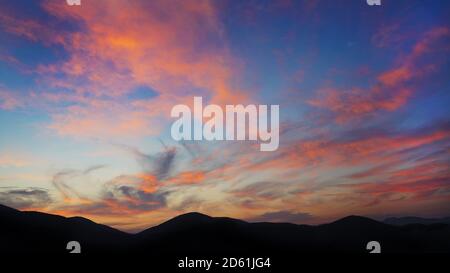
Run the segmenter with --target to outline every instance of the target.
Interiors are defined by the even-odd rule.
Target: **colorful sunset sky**
[[[440,217],[449,215],[450,208],[450,1],[382,0],[382,6],[368,6],[365,0],[245,1],[161,1],[81,0],[81,6],[68,6],[64,0],[40,1],[0,1],[0,203],[22,210],[34,210],[67,216],[81,216],[131,233],[158,224],[177,215],[192,211],[247,220],[315,224],[328,222],[352,214],[382,219],[392,216]],[[192,106],[193,96],[202,96],[205,104],[276,104],[280,106],[280,146],[275,152],[260,152],[258,141],[174,141],[170,135],[172,107],[180,103]]]

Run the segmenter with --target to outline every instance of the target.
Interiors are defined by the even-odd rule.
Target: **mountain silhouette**
[[[20,211],[4,206],[0,205],[0,252],[8,253],[9,252],[31,253],[48,252],[67,252],[66,247],[67,242],[74,240],[80,242],[84,251],[93,252],[102,252],[107,251],[112,248],[120,249],[121,245],[125,243],[129,236],[129,234],[123,232],[104,225],[98,224],[92,221],[82,217],[72,217],[68,218],[56,215],[37,212]]]
[[[391,217],[384,220],[383,222],[387,224],[394,225],[399,225],[418,224],[426,224],[424,225],[443,223],[450,224],[450,217],[440,218],[428,218],[414,217],[411,216],[407,217]]]
[[[401,226],[392,225],[359,216],[349,216],[328,224],[314,226],[285,223],[250,223],[240,220],[223,217],[212,217],[194,212],[181,215],[136,234],[129,234],[104,225],[98,224],[82,217],[64,217],[45,213],[20,211],[0,205],[0,253],[67,253],[66,244],[70,241],[79,241],[83,254],[107,253],[146,254],[155,256],[186,255],[281,255],[285,253],[303,253],[307,254],[322,253],[367,253],[366,244],[370,241],[380,241],[383,253],[450,253],[450,226],[444,223],[420,224],[413,224]]]

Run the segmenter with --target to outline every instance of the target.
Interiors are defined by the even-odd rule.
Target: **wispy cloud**
[[[415,88],[411,81],[420,79],[431,72],[435,69],[436,64],[429,61],[425,63],[419,61],[424,55],[438,52],[441,56],[445,56],[447,47],[442,45],[442,40],[450,36],[450,30],[445,27],[437,27],[425,33],[406,56],[402,56],[399,61],[400,65],[397,65],[393,68],[383,72],[377,77],[377,83],[368,89],[356,87],[346,90],[341,90],[334,88],[327,88],[319,91],[319,97],[309,100],[308,103],[315,107],[326,109],[334,113],[336,122],[341,123],[345,123],[367,117],[381,111],[385,111],[392,112],[402,107],[407,103]]]
[[[22,107],[24,104],[20,97],[15,94],[12,92],[5,89],[0,85],[0,109],[7,110],[13,110],[17,108]]]
[[[51,204],[52,200],[51,196],[46,189],[34,188],[10,188],[0,188],[0,203],[4,205],[12,207],[18,209],[28,209],[26,210],[35,209],[42,209]]]

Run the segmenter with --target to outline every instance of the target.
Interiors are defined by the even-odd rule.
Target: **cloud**
[[[4,154],[0,155],[0,168],[3,167],[22,167],[26,166],[30,164],[30,159],[27,158],[16,154],[8,153],[2,153]]]
[[[392,111],[396,110],[404,105],[410,96],[412,91],[407,88],[399,89],[395,91],[388,92],[380,87],[375,87],[371,90],[366,90],[355,88],[348,91],[333,89],[324,89],[319,92],[319,98],[313,99],[308,101],[308,104],[320,108],[326,109],[336,114],[335,120],[339,123],[345,123],[360,117],[369,115],[379,111]]]
[[[156,157],[155,166],[156,164],[155,173],[156,177],[160,180],[167,178],[170,173],[172,169],[176,153],[176,149],[174,148],[171,148],[167,149],[163,152],[158,154]]]
[[[125,149],[133,155],[138,163],[141,167],[143,172],[135,176],[143,180],[142,187],[146,187],[153,188],[157,186],[184,185],[188,185],[197,184],[205,181],[207,173],[200,170],[194,170],[190,171],[188,170],[177,173],[173,173],[174,165],[177,157],[178,151],[176,147],[169,147],[164,144],[164,151],[153,154],[146,154],[133,147],[121,145],[119,146]]]
[[[157,134],[160,129],[159,122],[155,119],[150,119],[148,115],[152,114],[141,108],[135,108],[130,103],[104,99],[102,100],[95,99],[78,105],[73,105],[66,108],[61,112],[52,114],[53,122],[47,128],[53,130],[62,136],[70,136],[80,138],[111,139],[123,139],[128,138],[130,139],[145,136],[149,136]]]
[[[284,211],[277,211],[273,212],[268,212],[252,218],[248,219],[248,221],[253,222],[277,222],[298,223],[303,223],[308,221],[312,219],[313,217],[311,214],[307,213],[300,212]]]
[[[146,211],[158,209],[166,206],[166,197],[169,192],[149,192],[125,185],[121,185],[119,186],[115,186],[107,190],[103,197],[106,202],[115,202],[129,209],[133,210],[142,211]]]
[[[399,23],[393,23],[395,24],[388,25],[384,24],[377,30],[373,36],[372,35],[371,41],[376,47],[385,48],[401,42],[401,41],[406,38],[404,34],[400,32],[401,28]]]
[[[106,167],[107,166],[102,164],[100,165],[96,165],[89,167],[83,171],[83,174],[86,175],[91,173],[97,170],[102,169]]]
[[[0,203],[17,209],[41,209],[47,206],[52,203],[52,199],[49,194],[47,190],[43,189],[35,188],[14,189],[6,188],[0,188]]]
[[[52,184],[62,196],[64,200],[69,201],[71,198],[71,194],[74,194],[78,196],[78,193],[77,193],[70,187],[65,182],[67,178],[72,176],[77,175],[78,172],[73,170],[64,170],[66,171],[61,171],[56,173],[53,177],[51,183],[52,181]]]
[[[11,19],[5,21],[9,31],[32,40],[49,43],[60,43],[70,56],[60,63],[39,66],[43,82],[55,88],[64,88],[79,97],[88,97],[97,101],[95,105],[77,100],[78,105],[70,106],[57,113],[52,113],[53,123],[49,126],[61,135],[88,136],[124,135],[145,136],[158,130],[157,121],[161,119],[161,112],[168,119],[171,107],[181,100],[187,101],[189,91],[195,90],[217,102],[242,102],[245,95],[236,83],[239,76],[239,61],[232,57],[228,50],[216,9],[212,2],[183,1],[174,5],[165,1],[141,1],[133,4],[105,1],[92,1],[84,4],[82,11],[69,8],[62,2],[45,2],[43,7],[48,14],[61,20],[69,20],[79,27],[68,31],[41,37],[19,30],[32,29],[41,29],[39,22],[25,22]],[[125,97],[144,84],[157,92],[158,96],[147,99],[132,99],[127,103]]]
[[[15,94],[10,91],[8,91],[0,86],[0,109],[5,110],[13,110],[17,108],[21,107],[24,105],[22,101]]]
[[[133,155],[145,174],[148,174],[156,177],[158,181],[164,180],[170,176],[176,158],[177,152],[176,147],[166,147],[164,144],[164,151],[160,152],[153,155],[144,153],[135,148],[127,146],[119,145],[122,147]]]
[[[82,196],[72,187],[67,184],[68,180],[78,177],[82,177],[87,175],[95,171],[107,167],[104,165],[94,165],[89,167],[84,170],[75,170],[69,169],[60,171],[53,175],[51,182],[52,184],[62,196],[65,202],[71,201],[75,197],[82,200],[87,198]]]
[[[68,32],[63,31],[59,28],[57,28],[57,22],[53,21],[47,21],[47,23],[42,22],[28,18],[24,18],[12,10],[3,7],[0,11],[0,18],[1,26],[5,31],[16,35],[25,38],[34,42],[41,42],[46,45],[55,44],[65,44],[66,42],[65,36]]]
[[[168,184],[183,185],[190,185],[197,184],[201,183],[205,181],[206,176],[205,172],[197,170],[193,170],[195,171],[184,171],[177,174],[169,178],[164,182]]]
[[[352,130],[342,132],[340,135],[326,135],[319,138],[311,139],[300,139],[294,140],[287,148],[282,148],[276,156],[268,159],[262,163],[265,169],[272,168],[296,168],[310,166],[333,168],[337,166],[355,166],[366,163],[377,163],[384,162],[388,159],[397,157],[403,152],[407,154],[423,147],[444,141],[448,141],[450,137],[450,131],[445,127],[438,127],[431,130],[421,130],[417,132],[413,132],[391,133],[393,132],[367,133],[359,136]]]
[[[93,172],[106,167],[105,165],[94,165],[82,170],[77,170],[69,169],[58,172],[53,176],[52,183],[53,185],[63,197],[63,202],[54,205],[51,211],[67,215],[82,214],[107,216],[129,214],[140,214],[167,207],[167,196],[171,193],[170,189],[165,188],[165,185],[174,185],[184,183],[193,183],[193,179],[199,179],[194,175],[182,174],[181,177],[175,177],[168,179],[171,174],[172,167],[177,150],[173,147],[167,147],[161,152],[154,155],[145,154],[135,148],[123,145],[118,145],[134,156],[142,169],[142,173],[119,175],[108,181],[102,186],[99,199],[87,197],[82,195],[69,185],[70,180],[76,178],[85,177]],[[189,178],[190,180],[181,180],[181,178]]]
[[[65,202],[54,207],[52,211],[66,215],[76,215],[80,214],[84,215],[103,216],[120,216],[127,217],[127,215],[139,215],[167,207],[167,197],[171,191],[161,189],[156,183],[155,180],[151,180],[147,177],[143,175],[120,175],[105,183],[102,187],[100,198],[96,199],[85,198],[79,202],[73,204]]]
[[[224,31],[214,3],[207,1],[182,1],[175,5],[166,1],[137,1],[131,5],[120,1],[113,2],[100,0],[84,2],[82,10],[74,9],[62,2],[45,1],[42,5],[46,20],[23,18],[11,15],[15,11],[1,12],[0,20],[4,29],[8,32],[45,46],[54,45],[62,46],[68,57],[53,63],[39,65],[33,69],[46,92],[35,91],[36,96],[43,99],[50,99],[49,103],[57,103],[57,111],[51,111],[52,122],[48,127],[60,135],[75,137],[117,138],[130,137],[138,138],[159,133],[163,124],[169,117],[171,107],[176,104],[189,101],[192,91],[218,102],[242,102],[247,97],[246,92],[239,87],[240,61],[231,55],[224,37]],[[155,91],[157,96],[134,98],[130,95],[140,86],[146,86]],[[12,107],[13,101],[9,100],[5,107]],[[65,94],[60,95],[62,89]]]
[[[414,81],[418,81],[426,75],[435,70],[437,63],[431,60],[423,60],[423,57],[430,53],[440,54],[441,57],[446,54],[445,50],[446,46],[441,45],[450,35],[450,30],[446,27],[436,27],[423,34],[418,42],[416,42],[408,54],[402,55],[396,66],[386,70],[377,76],[377,82],[369,88],[362,88],[354,87],[347,90],[341,90],[337,88],[328,88],[319,90],[318,97],[308,100],[307,103],[312,106],[327,110],[335,115],[335,121],[340,124],[372,116],[382,111],[392,112],[406,105],[414,90]]]
[[[419,173],[419,177],[403,181],[394,180],[385,182],[369,183],[345,184],[339,186],[349,188],[351,191],[347,193],[348,197],[353,195],[352,199],[359,196],[360,200],[356,203],[366,206],[373,206],[381,204],[384,202],[413,200],[418,201],[425,200],[429,202],[433,200],[440,199],[444,200],[450,196],[450,185],[448,185],[449,176],[430,178],[421,178]]]
[[[262,198],[266,200],[271,200],[279,197],[283,195],[282,187],[286,185],[279,182],[260,181],[260,182],[253,183],[242,188],[236,189],[231,191],[235,196],[240,197]]]

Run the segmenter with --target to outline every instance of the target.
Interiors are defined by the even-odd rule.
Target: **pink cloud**
[[[15,109],[23,106],[23,101],[20,100],[13,92],[3,89],[2,90],[0,86],[0,109],[7,110],[13,110]]]
[[[216,103],[244,102],[248,95],[238,84],[241,66],[240,61],[233,57],[227,49],[222,27],[215,7],[211,1],[183,1],[174,6],[166,1],[136,2],[132,5],[121,1],[92,1],[84,3],[82,9],[73,8],[62,2],[44,2],[43,7],[49,14],[65,20],[71,20],[80,24],[80,28],[75,31],[57,31],[42,22],[34,20],[25,20],[4,14],[0,18],[6,31],[44,45],[55,44],[63,46],[69,55],[68,59],[60,62],[36,67],[35,71],[40,77],[39,82],[57,90],[61,89],[68,90],[64,95],[54,95],[50,92],[36,95],[50,99],[50,103],[76,103],[77,106],[59,107],[57,111],[52,110],[53,123],[48,126],[61,135],[90,137],[111,135],[118,136],[129,134],[133,136],[143,136],[156,133],[161,129],[161,125],[154,122],[164,113],[170,113],[170,108],[179,101],[186,101],[192,97],[192,92],[209,98]],[[152,99],[127,102],[126,96],[132,92],[134,87],[143,85],[150,87],[159,94]],[[12,107],[13,100],[9,100],[5,106]],[[87,98],[96,102],[91,103]],[[160,111],[150,110],[154,108]]]
[[[436,47],[443,38],[449,36],[450,32],[448,28],[444,27],[438,27],[431,30],[422,35],[421,39],[413,46],[411,51],[405,56],[400,58],[399,62],[400,64],[379,74],[377,78],[377,82],[369,88],[365,89],[354,87],[347,91],[330,88],[319,90],[319,97],[309,100],[308,104],[318,108],[323,108],[335,114],[335,119],[337,123],[346,123],[365,116],[374,114],[380,111],[394,111],[405,105],[408,101],[414,89],[413,81],[417,80],[435,70],[437,65],[428,63],[426,65],[418,63],[418,60],[430,52],[439,51]]]

